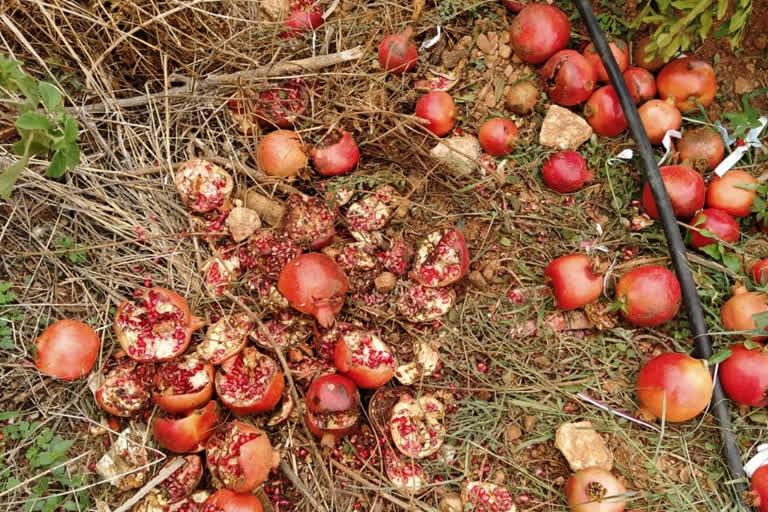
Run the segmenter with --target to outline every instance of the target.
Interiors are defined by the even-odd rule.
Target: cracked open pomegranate
[[[312,344],[314,350],[316,354],[326,361],[333,362],[335,355],[335,349],[336,345],[343,335],[359,328],[359,327],[351,323],[338,321],[334,323],[332,327],[324,330],[315,328]]]
[[[622,496],[626,491],[625,487],[607,470],[596,467],[579,470],[571,476],[566,485],[566,494],[568,506],[571,512],[622,512],[626,506],[626,501]]]
[[[386,474],[393,486],[401,490],[410,491],[416,490],[426,485],[428,481],[423,468],[412,459],[403,460],[400,454],[393,450],[385,447],[383,450],[383,459]]]
[[[263,413],[273,408],[279,401],[284,388],[284,376],[277,363],[270,357],[261,353],[256,348],[246,346],[240,353],[234,355],[225,361],[217,370],[215,380],[216,391],[224,406],[239,415],[245,415]]]
[[[313,380],[306,395],[306,413],[305,417],[307,425],[314,435],[321,439],[321,443],[326,446],[334,446],[337,440],[351,433],[357,429],[360,418],[360,395],[354,383],[346,377],[336,374],[318,376]]]
[[[157,417],[153,422],[152,427],[155,438],[161,446],[168,450],[176,453],[197,452],[203,450],[205,441],[209,438],[215,427],[221,422],[221,409],[216,401],[211,400],[203,407],[190,412],[182,417],[175,416]]]
[[[197,355],[214,365],[218,365],[241,350],[246,345],[249,334],[254,328],[254,323],[246,313],[235,313],[223,317],[208,327],[201,343],[196,346]]]
[[[453,228],[434,230],[421,240],[416,249],[413,264],[413,274],[420,283],[427,287],[444,287],[456,282],[466,275],[469,269],[470,258],[462,232]]]
[[[121,417],[128,417],[135,416],[149,405],[155,372],[154,365],[140,363],[125,357],[121,357],[116,361],[114,366],[107,373],[104,381],[95,392],[95,399],[104,410],[110,414]]]
[[[147,499],[152,505],[160,507],[166,507],[180,502],[189,497],[196,489],[202,478],[204,469],[200,455],[188,455],[184,457],[184,463],[178,469],[152,489],[149,494]],[[175,458],[171,458],[160,470],[174,462]]]
[[[372,287],[375,279],[380,274],[380,268],[378,259],[376,256],[373,245],[363,242],[352,242],[344,245],[334,259],[349,280],[349,293],[356,293],[366,291]]]
[[[162,409],[172,414],[180,414],[197,408],[209,401],[213,393],[213,384],[214,370],[213,366],[194,354],[187,354],[161,364],[157,367],[153,397],[155,404]]]
[[[242,257],[247,267],[252,270],[258,270],[271,278],[277,278],[281,270],[292,260],[302,253],[301,247],[291,238],[284,233],[274,231],[266,229],[260,229],[249,238],[246,248]]]
[[[270,335],[269,339],[260,329],[255,330],[253,335],[255,343],[272,351],[274,344],[284,349],[304,343],[312,334],[315,322],[311,317],[299,314],[291,309],[287,309],[278,312],[270,319],[263,322]]]
[[[408,283],[407,287],[398,300],[396,304],[399,312],[410,322],[415,323],[428,323],[436,320],[447,313],[454,305],[456,301],[456,292],[451,288],[431,288],[415,283]]]
[[[143,289],[136,302],[127,300],[120,304],[115,314],[114,329],[119,344],[128,356],[140,362],[156,362],[169,360],[182,354],[188,347],[192,333],[204,326],[204,321],[200,318],[193,316],[185,300],[173,291],[162,288]]]
[[[596,72],[592,64],[583,56],[574,50],[561,50],[549,58],[544,66],[540,71],[540,75],[546,81],[547,93],[552,102],[564,106],[574,106],[587,100],[595,88],[596,82]]]
[[[181,165],[174,177],[176,187],[181,198],[188,208],[198,213],[204,213],[223,207],[228,200],[234,185],[232,177],[222,168],[206,160],[200,159],[192,159]]]
[[[376,231],[385,227],[390,220],[392,214],[394,198],[398,197],[397,191],[389,185],[383,185],[365,197],[350,204],[347,210],[346,216],[348,221],[357,229],[363,231]]]
[[[490,482],[470,481],[463,486],[462,493],[462,499],[464,503],[473,504],[472,510],[478,512],[515,512],[516,508],[511,494],[507,488]]]
[[[349,285],[347,278],[335,262],[327,255],[320,253],[309,253],[298,256],[288,263],[280,273],[278,280],[278,290],[290,302],[291,306],[301,312],[313,315],[323,327],[329,327],[335,320],[335,316],[342,308]]]
[[[396,447],[403,455],[417,459],[426,457],[438,451],[444,442],[446,431],[442,423],[445,413],[445,408],[442,402],[430,395],[424,395],[417,398],[410,396],[404,396],[392,407],[392,414],[389,420],[389,430]]]
[[[335,234],[334,223],[337,215],[329,209],[320,197],[314,196],[305,196],[298,194],[291,194],[285,204],[286,212],[282,219],[282,230],[301,247],[319,250],[330,243]]]
[[[265,432],[248,424],[238,421],[232,421],[217,431],[209,438],[205,448],[208,467],[214,487],[218,489],[223,487],[238,493],[248,493],[252,491],[266,480],[270,471],[279,464],[279,453],[274,451]]]
[[[221,296],[226,292],[232,290],[234,284],[241,275],[242,271],[240,260],[237,253],[235,251],[211,257],[202,264],[201,272],[205,282],[214,296]]]
[[[334,361],[337,369],[356,384],[359,388],[368,389],[375,389],[389,382],[394,375],[396,364],[394,355],[389,347],[379,336],[372,332],[360,329],[356,329],[343,335],[336,344]]]

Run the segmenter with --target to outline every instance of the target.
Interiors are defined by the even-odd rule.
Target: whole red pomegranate
[[[202,408],[192,411],[181,417],[169,416],[155,418],[152,425],[153,433],[158,443],[167,450],[178,453],[203,451],[205,442],[212,433],[214,429],[221,421],[221,409],[216,401],[211,400]]]
[[[180,414],[196,409],[209,401],[213,393],[213,382],[214,370],[213,366],[194,354],[187,354],[163,363],[157,367],[153,397],[154,402],[162,409],[173,414]]]
[[[607,470],[597,467],[591,467],[574,472],[567,482],[565,490],[569,511],[574,512],[622,512],[625,508],[626,502],[622,495],[626,493],[625,487]]]
[[[639,104],[646,100],[652,99],[656,96],[657,90],[655,79],[652,73],[641,67],[628,67],[623,74],[625,82],[635,104]]]
[[[542,177],[547,186],[556,191],[562,193],[569,193],[578,190],[584,183],[592,178],[592,173],[587,168],[586,160],[578,153],[574,151],[562,151],[553,155],[547,160],[542,168]]]
[[[460,230],[453,228],[446,228],[433,231],[426,235],[417,245],[413,262],[413,268],[412,273],[421,284],[428,287],[443,287],[455,283],[466,275],[469,269],[470,257],[463,234]]]
[[[415,116],[429,121],[424,126],[436,135],[441,136],[445,135],[453,129],[456,121],[456,108],[455,103],[451,96],[446,92],[442,91],[432,91],[421,97],[417,102],[415,108]]]
[[[317,29],[324,23],[323,12],[317,0],[292,0],[290,3],[290,12],[284,23],[287,30],[283,35],[288,37],[297,35]]]
[[[747,292],[744,287],[739,287],[734,290],[733,295],[721,308],[721,320],[725,329],[729,331],[753,331],[757,328],[754,316],[760,314],[765,314],[768,310],[768,295],[760,292]],[[756,340],[763,340],[768,339],[768,336],[753,336],[748,336]]]
[[[114,319],[114,329],[116,337],[121,347],[129,357],[141,362],[157,362],[171,359],[183,353],[188,347],[192,334],[204,325],[204,320],[192,315],[186,301],[173,291],[162,288],[149,288],[141,291],[136,302],[125,300],[117,309]]]
[[[599,55],[593,43],[589,43],[582,53],[589,63],[594,69],[598,80],[602,82],[609,82],[610,79]],[[609,47],[614,58],[621,72],[625,71],[629,64],[629,51],[627,45],[624,41],[618,40],[614,42],[609,42]]]
[[[596,84],[596,74],[595,69],[585,57],[573,50],[561,50],[549,58],[539,73],[547,84],[547,92],[551,101],[557,104],[565,106],[572,106],[586,101],[592,93]]]
[[[750,277],[755,283],[765,286],[768,282],[768,258],[764,258],[760,260],[752,263],[748,268]]]
[[[510,27],[510,43],[515,54],[523,61],[529,64],[539,64],[544,62],[550,57],[567,46],[570,36],[571,25],[566,14],[555,6],[546,4],[531,4],[522,9],[515,17]]]
[[[320,439],[322,444],[326,446],[333,446],[338,439],[356,430],[360,416],[360,395],[355,385],[349,378],[336,374],[318,376],[313,380],[306,395],[306,403],[307,409],[305,419],[310,430]]]
[[[682,116],[680,112],[671,102],[655,99],[651,99],[639,107],[638,112],[649,140],[651,144],[656,145],[662,144],[663,138],[667,131],[672,130],[680,130],[682,120]]]
[[[708,207],[721,210],[734,217],[746,217],[750,214],[756,195],[757,180],[748,172],[737,169],[731,169],[723,177],[715,176],[710,183],[707,192],[706,202]]]
[[[666,268],[655,265],[649,265],[636,268],[625,274],[618,282],[616,286],[616,300],[622,304],[620,310],[623,316],[632,324],[643,327],[657,326],[671,320],[678,312],[681,302],[681,291],[679,283],[674,274]]]
[[[207,441],[205,450],[208,467],[214,487],[219,488],[225,488],[238,493],[248,493],[252,491],[266,480],[270,471],[279,464],[279,453],[274,451],[265,432],[248,424],[238,421],[231,421],[215,432]]]
[[[657,72],[666,62],[660,52],[655,56],[651,57],[651,52],[648,51],[648,47],[651,43],[651,38],[648,36],[641,39],[634,44],[633,63],[635,66],[639,66],[651,72]]]
[[[718,374],[725,393],[733,400],[741,404],[756,407],[763,407],[768,405],[768,350],[765,345],[750,341],[750,347],[756,344],[756,348],[748,348],[746,343],[740,343],[730,346],[731,355],[724,361],[720,365]]]
[[[761,512],[768,512],[768,465],[763,465],[754,472],[750,480],[751,494],[747,501]]]
[[[246,347],[239,353],[234,355],[224,362],[217,370],[215,380],[216,391],[224,406],[239,415],[259,414],[270,410],[277,405],[284,389],[284,376],[277,363],[270,357],[261,353],[253,347]]]
[[[677,145],[680,161],[702,172],[706,170],[714,170],[723,159],[725,147],[721,136],[713,130],[708,127],[699,127],[685,130],[680,140]]]
[[[702,177],[699,173],[689,167],[681,165],[665,166],[659,169],[665,188],[673,208],[676,217],[685,220],[689,219],[704,206],[704,202],[706,186]],[[642,204],[645,211],[650,217],[658,220],[660,216],[648,182],[645,183],[642,194]]]
[[[517,144],[519,136],[517,127],[513,121],[502,118],[493,118],[483,123],[478,132],[478,139],[483,149],[488,153],[494,156],[502,156],[511,153]]]
[[[223,487],[209,497],[198,511],[189,511],[192,512],[263,512],[263,508],[258,497],[251,493],[237,493]]]
[[[276,130],[263,137],[259,143],[256,152],[259,167],[267,176],[284,177],[292,177],[297,175],[309,162],[301,140],[296,132],[289,130]]]
[[[330,327],[333,323],[336,315],[342,308],[349,285],[347,278],[331,257],[321,253],[306,253],[295,258],[286,265],[280,273],[278,280],[278,290],[291,304],[296,309],[301,312],[313,315],[323,327]]]
[[[664,353],[650,360],[639,372],[636,387],[639,400],[645,411],[659,418],[664,418],[666,422],[683,422],[694,418],[708,406],[712,395],[712,379],[706,365],[706,361],[695,359],[685,354],[673,353]]]
[[[100,339],[97,333],[87,324],[75,320],[65,319],[56,322],[45,329],[41,335],[35,340],[37,351],[35,365],[42,372],[60,379],[71,381],[90,373],[98,357],[100,346]]]
[[[360,154],[358,146],[351,134],[343,130],[335,130],[318,145],[310,151],[310,156],[313,165],[317,173],[324,176],[336,176],[344,174],[350,171],[357,165]]]
[[[706,108],[713,103],[717,88],[717,83],[714,71],[711,65],[706,62],[690,57],[684,57],[670,61],[659,73],[657,77],[657,86],[660,97],[665,100],[670,97],[679,110],[684,113],[698,109],[697,102]]]
[[[738,241],[740,232],[739,224],[730,215],[723,211],[715,208],[708,208],[703,210],[695,217],[691,223],[698,230],[691,230],[691,242],[694,248],[699,248],[722,241],[731,243]],[[713,238],[704,233],[716,234],[717,238]]]
[[[590,96],[585,105],[584,112],[586,119],[595,132],[599,135],[607,137],[613,137],[623,132],[627,127],[627,122],[622,109],[617,95],[612,85],[607,85],[598,89]]]
[[[384,385],[394,377],[396,365],[394,354],[387,344],[375,333],[361,329],[354,329],[342,335],[335,346],[334,361],[337,369],[362,389],[375,389]]]
[[[545,276],[550,279],[554,294],[556,305],[560,310],[572,310],[593,302],[598,299],[603,289],[603,275],[593,273],[592,262],[589,257],[583,254],[571,254],[554,259],[545,269]]]
[[[401,74],[411,69],[416,65],[418,57],[418,51],[416,45],[411,41],[412,29],[409,25],[403,32],[386,36],[379,45],[378,50],[378,58],[381,65],[384,69],[396,74]]]

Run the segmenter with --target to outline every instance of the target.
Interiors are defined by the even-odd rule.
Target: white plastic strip
[[[760,134],[768,123],[768,118],[764,116],[759,118],[760,126],[754,128],[748,132],[744,140],[744,144],[735,148],[733,152],[727,157],[715,168],[714,172],[721,177],[729,170],[736,165],[747,151],[753,148],[762,147],[763,145],[759,140]],[[729,141],[734,140],[729,137],[723,136],[724,140]],[[718,127],[722,134],[725,129],[721,126]]]
[[[756,470],[760,467],[764,465],[768,464],[768,444],[762,444],[757,447],[757,451],[755,455],[744,465],[744,471],[750,478]]]
[[[611,165],[615,165],[619,163],[625,163],[633,158],[634,154],[632,149],[626,149],[606,160],[607,164]]]
[[[662,145],[665,149],[665,153],[659,161],[657,165],[660,166],[664,163],[671,154],[672,150],[672,143],[671,138],[673,137],[678,139],[681,138],[681,132],[676,130],[668,130],[665,134],[662,141]]]
[[[422,42],[420,49],[428,49],[430,48],[439,42],[442,33],[440,25],[437,25],[437,35],[429,39]]]

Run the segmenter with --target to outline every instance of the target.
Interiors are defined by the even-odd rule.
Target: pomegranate
[[[173,414],[178,414],[190,411],[199,407],[210,400],[213,393],[213,382],[214,370],[213,365],[209,364],[194,354],[188,354],[160,364],[157,369],[153,394],[153,400],[161,409]]]
[[[450,288],[432,288],[426,287],[420,284],[406,284],[407,289],[400,297],[397,302],[398,311],[410,322],[415,323],[429,323],[436,320],[448,312],[454,306],[456,299],[456,294],[454,290]]]
[[[544,181],[549,187],[557,192],[564,193],[573,192],[581,188],[585,181],[591,180],[593,174],[587,168],[586,160],[578,153],[574,151],[562,151],[553,155],[547,160],[542,168],[542,177]]]
[[[157,507],[166,507],[181,502],[190,496],[196,489],[202,478],[204,469],[200,455],[188,455],[184,457],[184,464],[150,491],[148,499],[151,504]],[[161,471],[170,464],[174,462],[176,458],[172,458],[159,470]]]
[[[547,83],[547,93],[552,102],[564,106],[572,106],[586,101],[592,93],[595,87],[596,81],[595,69],[585,57],[573,50],[561,50],[548,59],[544,67],[540,70],[540,74]]]
[[[263,512],[263,508],[259,499],[256,495],[249,493],[237,493],[223,487],[216,492],[207,499],[198,512]]]
[[[620,311],[627,320],[635,326],[648,327],[660,325],[672,319],[678,312],[681,302],[681,291],[679,283],[674,274],[666,268],[655,265],[648,265],[633,269],[624,275],[618,282],[616,286],[616,300],[621,303]]]
[[[401,33],[389,35],[383,39],[378,48],[378,58],[381,65],[384,69],[396,74],[401,74],[411,69],[416,65],[418,57],[418,51],[416,45],[411,41],[412,29],[409,25]]]
[[[271,350],[274,344],[284,349],[304,343],[312,334],[314,325],[314,320],[309,316],[297,314],[294,310],[288,309],[277,312],[271,319],[264,322],[264,325],[270,334],[269,338],[260,330],[256,330],[253,335],[256,343],[263,347]]]
[[[157,362],[171,359],[183,353],[189,345],[192,333],[202,327],[205,323],[202,319],[192,315],[186,301],[173,291],[162,288],[149,288],[141,291],[136,302],[125,300],[117,309],[114,319],[114,331],[119,344],[129,357],[141,362]]]
[[[294,411],[295,405],[294,401],[290,394],[284,392],[281,398],[279,406],[271,416],[267,422],[267,427],[274,427],[283,423],[289,419]]]
[[[211,400],[202,408],[189,412],[183,417],[158,417],[154,419],[152,426],[154,437],[163,448],[176,453],[195,452],[203,450],[205,442],[212,433],[214,428],[221,422],[221,409],[216,401]]]
[[[660,97],[665,100],[670,97],[681,112],[689,112],[697,109],[697,101],[704,107],[708,107],[713,103],[717,87],[716,77],[711,65],[703,61],[690,57],[684,57],[673,60],[664,66],[657,76],[657,86]]]
[[[93,367],[99,354],[100,346],[100,339],[97,333],[87,324],[75,320],[65,319],[56,322],[45,329],[35,342],[37,350],[35,365],[41,372],[63,380],[73,381],[82,376],[89,374]]]
[[[612,85],[607,85],[598,89],[589,97],[584,108],[584,114],[589,124],[598,135],[609,137],[615,136],[623,132],[627,127],[627,122],[623,112],[617,95]]]
[[[731,169],[723,177],[715,176],[710,183],[707,192],[706,201],[708,207],[721,210],[733,217],[745,217],[750,215],[756,194],[757,181],[752,175],[745,171],[736,169]]]
[[[415,115],[428,121],[424,126],[436,135],[441,136],[445,135],[453,129],[456,121],[456,106],[453,99],[447,92],[441,91],[434,91],[426,94],[417,101],[415,108]]]
[[[395,200],[398,196],[397,192],[391,185],[384,185],[375,189],[372,193],[361,199],[350,204],[347,210],[346,216],[351,225],[361,231],[376,231],[385,227],[388,223],[392,215],[393,207]]]
[[[494,118],[485,122],[479,129],[478,136],[482,148],[488,153],[494,156],[503,156],[512,152],[516,145],[519,138],[518,130],[514,122],[510,120],[502,118]]]
[[[270,471],[279,464],[279,453],[273,450],[270,442],[265,432],[250,425],[239,421],[232,421],[217,431],[208,439],[205,450],[208,467],[214,487],[218,489],[225,488],[238,493],[248,493],[252,491],[266,480]]]
[[[462,489],[461,499],[465,503],[472,504],[472,510],[478,512],[516,512],[516,508],[511,494],[507,488],[490,482],[470,481],[465,483]]]
[[[571,25],[566,14],[555,6],[544,4],[531,4],[522,9],[514,19],[510,27],[510,43],[515,54],[524,62],[531,64],[539,64],[544,62],[553,55],[567,46],[570,36]]]
[[[336,345],[343,335],[358,329],[358,326],[345,322],[335,322],[331,328],[324,330],[315,329],[313,341],[313,346],[315,353],[327,362],[334,362]]]
[[[232,177],[222,168],[206,160],[200,159],[193,159],[183,163],[174,176],[175,184],[179,194],[188,208],[197,213],[205,213],[222,207],[228,200],[234,185]]]
[[[126,417],[131,417],[136,415],[147,407],[150,401],[150,394],[155,374],[154,365],[139,363],[129,358],[121,357],[115,362],[113,367],[108,371],[103,382],[95,392],[95,399],[106,412],[115,416]]]
[[[224,316],[216,322],[209,326],[202,342],[196,348],[197,354],[203,359],[214,365],[218,365],[231,356],[239,352],[246,345],[249,333],[253,331],[255,325],[246,313],[236,313]]]
[[[664,353],[650,360],[639,372],[636,386],[639,401],[645,411],[659,418],[663,416],[666,422],[683,422],[694,418],[708,406],[712,395],[712,379],[706,365],[706,361],[695,359],[685,354],[673,353]]]
[[[386,270],[398,275],[404,275],[410,267],[413,256],[413,250],[411,246],[407,245],[401,240],[393,240],[389,248],[383,251],[377,251],[376,255],[380,263]]]
[[[297,35],[317,29],[324,23],[323,11],[317,0],[291,0],[290,12],[284,23],[287,30],[283,35],[288,37]]]
[[[307,425],[314,435],[321,439],[321,443],[326,446],[334,446],[337,440],[346,435],[351,433],[357,428],[360,417],[360,395],[355,385],[349,378],[336,374],[319,376],[313,380],[306,395],[306,413],[305,417]]]
[[[349,292],[356,293],[364,292],[371,288],[375,278],[380,274],[380,266],[375,254],[373,245],[363,242],[355,242],[344,245],[336,256],[335,260],[339,267],[347,277],[349,282]]]
[[[734,290],[733,295],[723,306],[721,310],[721,320],[725,329],[729,331],[753,331],[757,329],[756,322],[754,316],[763,314],[768,311],[768,295],[760,292],[747,292],[745,288],[740,287]],[[747,336],[756,340],[763,340],[768,339],[768,336],[753,336]]]
[[[270,133],[263,137],[259,143],[256,152],[259,167],[267,176],[288,177],[296,176],[308,163],[308,158],[298,134],[293,131],[280,129]]]
[[[300,355],[295,362],[292,360],[287,361],[292,376],[295,382],[310,384],[312,380],[320,376],[335,373],[336,369],[329,363],[324,360],[306,355],[300,351]]]
[[[443,287],[455,283],[465,276],[469,269],[470,259],[464,236],[460,230],[453,228],[446,228],[433,231],[428,234],[418,243],[414,257],[412,273],[419,283],[427,287]]]
[[[278,288],[281,294],[290,302],[292,307],[301,312],[313,315],[324,328],[332,325],[335,319],[335,315],[341,310],[349,284],[347,278],[334,261],[326,255],[321,253],[307,253],[297,257],[287,264],[280,273],[278,281]]]
[[[336,219],[335,213],[328,209],[322,199],[316,196],[311,197],[298,194],[291,194],[286,203],[286,211],[282,219],[282,228],[287,235],[301,247],[308,247],[314,250],[318,250],[328,245],[332,240],[335,234],[334,223]]]
[[[527,0],[520,1],[512,0],[502,0],[502,2],[511,12],[518,13],[529,4]]]
[[[660,145],[666,132],[670,130],[679,130],[682,122],[682,116],[680,112],[671,102],[655,99],[651,99],[638,108],[638,113],[651,144],[656,145]]]
[[[682,165],[660,167],[660,174],[674,211],[676,217],[685,220],[689,219],[704,206],[704,200],[706,187],[703,179],[699,173],[689,167]],[[660,216],[649,185],[645,183],[642,194],[642,204],[645,211],[652,218],[658,220]]]
[[[768,258],[764,258],[751,264],[749,267],[749,274],[751,279],[757,284],[764,286],[768,283]]]
[[[215,378],[216,391],[224,406],[239,415],[245,415],[262,413],[270,410],[277,405],[284,389],[284,377],[277,364],[273,359],[259,352],[254,347],[246,347],[239,353],[234,355],[228,359],[218,368]]]
[[[583,54],[587,61],[594,69],[597,80],[608,83],[610,79],[599,55],[593,43],[589,43],[583,51]],[[625,71],[629,64],[629,53],[627,45],[624,41],[618,40],[615,42],[609,42],[609,47],[614,58],[621,72]]]
[[[538,101],[540,93],[535,84],[529,80],[525,80],[511,85],[505,97],[505,102],[511,111],[519,115],[530,114],[534,109]]]
[[[698,230],[691,230],[691,242],[694,248],[699,248],[722,241],[731,243],[739,241],[740,228],[738,223],[728,214],[721,210],[713,208],[708,208],[701,211],[693,220],[692,225]],[[710,236],[714,234],[716,238]]]
[[[398,453],[386,447],[382,449],[385,469],[387,477],[395,488],[406,491],[411,491],[419,489],[428,483],[426,476],[422,467],[414,462],[412,459],[404,460]]]
[[[550,279],[555,298],[556,306],[561,310],[570,310],[582,307],[597,300],[601,295],[603,288],[603,276],[593,272],[592,263],[589,257],[583,254],[570,254],[555,259],[545,268],[545,276]]]
[[[735,344],[729,347],[731,353],[730,357],[720,364],[719,371],[719,377],[724,390],[728,397],[738,403],[754,407],[763,407],[768,405],[768,352],[765,345],[750,341],[750,345],[757,345],[757,348],[750,348],[744,343]]]
[[[341,336],[335,347],[334,361],[337,369],[361,389],[374,389],[380,387],[390,381],[394,375],[397,364],[392,351],[388,346],[379,336],[372,332],[360,329],[356,329]]]
[[[635,104],[639,104],[646,100],[652,99],[656,96],[657,90],[655,79],[652,73],[641,67],[629,67],[624,71],[623,76],[625,82]]]
[[[750,481],[751,492],[747,493],[745,497],[745,502],[750,506],[762,512],[768,512],[768,464],[758,467],[752,475]]]
[[[409,387],[403,386],[390,387],[379,387],[370,398],[368,406],[368,418],[371,425],[381,433],[387,436],[389,431],[389,423],[394,405],[404,398],[412,398],[412,391]]]
[[[567,481],[565,490],[568,507],[571,512],[620,512],[624,511],[626,504],[621,495],[626,493],[625,487],[607,470],[597,467],[591,467],[575,472]]]
[[[358,146],[351,134],[343,130],[336,130],[323,140],[320,146],[317,146],[310,151],[310,156],[313,165],[317,173],[324,176],[336,176],[344,174],[350,171],[357,165],[360,154]]]
[[[417,459],[423,458],[437,452],[443,444],[446,433],[445,428],[441,422],[445,414],[445,408],[442,402],[430,395],[424,395],[418,398],[407,396],[402,397],[392,408],[392,414],[389,420],[389,430],[396,448],[404,455]]]
[[[249,239],[243,259],[248,268],[259,270],[271,278],[277,278],[282,269],[292,260],[302,254],[302,248],[285,234],[264,229],[256,231]]]
[[[657,72],[665,63],[663,56],[659,54],[653,58],[647,48],[651,42],[651,37],[645,37],[637,41],[634,46],[633,59],[633,64],[641,67],[651,72]]]
[[[260,92],[253,103],[253,115],[258,123],[264,127],[291,128],[306,112],[310,101],[308,88],[303,78],[295,78],[280,83],[276,86]]]
[[[242,274],[242,269],[237,252],[230,251],[225,254],[214,256],[204,262],[201,269],[206,284],[213,295],[218,297],[231,290]]]
[[[725,147],[721,136],[710,128],[702,126],[685,131],[677,145],[680,161],[687,165],[689,165],[702,172],[706,170],[714,170],[724,158]]]

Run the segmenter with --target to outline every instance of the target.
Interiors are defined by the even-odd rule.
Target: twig
[[[160,483],[167,478],[183,465],[185,461],[185,457],[177,457],[175,460],[171,461],[168,465],[161,469],[159,473],[138,491],[129,499],[113,512],[127,512],[135,504],[151,491],[155,487]]]
[[[293,469],[284,458],[280,460],[280,468],[285,475],[291,482],[294,486],[304,497],[311,506],[313,510],[321,510],[321,506],[314,498],[311,492],[304,483],[293,470]]]

